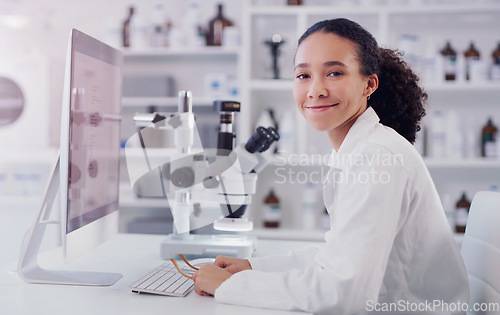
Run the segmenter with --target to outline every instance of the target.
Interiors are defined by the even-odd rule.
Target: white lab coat
[[[427,313],[446,311],[445,306],[435,308],[436,303],[467,303],[469,294],[467,275],[458,249],[447,221],[437,192],[424,162],[411,144],[392,129],[381,125],[374,109],[368,108],[356,121],[349,131],[338,152],[333,150],[330,161],[330,170],[324,183],[324,201],[331,218],[331,230],[325,234],[325,244],[317,247],[310,247],[292,252],[286,256],[253,258],[249,260],[253,269],[237,273],[223,283],[214,293],[217,302],[286,310],[300,310],[330,314],[360,314],[375,310],[395,310],[399,313],[407,313],[417,307]],[[457,306],[449,304],[448,309]]]

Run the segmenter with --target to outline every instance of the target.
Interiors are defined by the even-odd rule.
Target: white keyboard
[[[146,293],[170,296],[178,296],[182,297],[185,296],[191,292],[194,286],[194,281],[183,276],[179,273],[171,262],[166,262],[147,274],[130,286],[133,293]],[[192,275],[196,271],[186,266],[180,269],[187,275]]]

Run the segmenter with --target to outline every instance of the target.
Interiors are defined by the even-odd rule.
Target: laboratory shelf
[[[450,81],[452,82],[432,83],[428,83],[424,84],[424,89],[428,92],[432,93],[437,92],[472,93],[492,92],[496,92],[500,93],[500,81],[497,82],[493,81],[489,81],[473,83],[469,82],[456,82]]]
[[[131,208],[137,208],[139,212],[146,208],[169,208],[168,200],[164,198],[138,198],[132,190],[131,182],[127,181],[121,181],[120,184],[119,199],[119,203],[120,209]]]
[[[495,12],[500,12],[500,5],[496,4],[476,4],[472,5],[466,4],[451,4],[449,5],[419,5],[399,6],[395,6],[379,8],[378,10],[384,11],[390,14],[402,14],[415,15],[422,14],[426,15],[439,14],[465,14],[478,13],[482,14],[486,12],[490,13]]]
[[[278,90],[283,91],[288,91],[292,92],[293,84],[293,80],[277,79],[278,80],[271,79],[265,80],[267,79],[262,79],[260,80],[256,79],[250,81],[250,88],[253,90],[258,90],[263,91],[261,90],[274,91]]]
[[[241,47],[211,47],[207,46],[205,47],[183,47],[177,48],[157,47],[135,48],[122,48],[122,52],[124,57],[151,57],[158,56],[156,57],[166,56],[164,57],[173,56],[195,57],[206,56],[235,56],[239,55],[241,51]]]
[[[293,73],[282,72],[282,80],[264,79],[270,76],[263,72],[269,56],[261,53],[264,38],[275,33],[281,33],[287,42],[280,58],[285,62],[291,62],[296,47],[294,41],[310,24],[321,19],[342,16],[361,22],[363,26],[372,32],[379,42],[390,47],[396,47],[399,36],[403,33],[414,34],[426,39],[434,36],[441,41],[449,37],[460,49],[464,44],[457,40],[465,36],[473,39],[480,37],[496,39],[494,32],[500,13],[500,1],[465,2],[441,1],[433,6],[422,1],[408,0],[404,4],[386,5],[368,1],[361,1],[362,5],[343,5],[336,1],[316,1],[319,5],[308,4],[300,6],[270,5],[270,1],[258,0],[245,0],[242,9],[242,18],[240,22],[241,47],[143,48],[122,49],[124,56],[125,74],[140,76],[148,74],[172,76],[178,87],[188,86],[195,96],[193,102],[195,107],[211,106],[213,100],[205,98],[204,74],[223,72],[236,78],[240,87],[240,100],[243,106],[238,119],[238,139],[248,139],[253,132],[255,121],[263,109],[273,107],[278,118],[283,114],[284,108],[291,103],[293,83]],[[457,110],[459,115],[470,117],[469,112],[479,115],[478,120],[491,113],[496,120],[497,101],[500,97],[500,82],[434,82],[423,78],[422,83],[429,96],[427,111],[430,118],[432,109]],[[424,160],[438,185],[445,187],[452,196],[456,186],[469,187],[468,176],[476,173],[485,178],[488,183],[492,182],[491,177],[497,178],[500,171],[500,160],[476,158],[458,160],[426,158]],[[274,229],[257,228],[250,233],[264,238],[285,239],[303,239],[322,240],[324,231],[308,231],[297,229],[301,222],[290,222],[290,226]],[[297,154],[289,158],[276,157],[269,167],[274,168],[282,166],[289,168],[327,168],[329,152],[319,157],[313,154]],[[124,112],[143,111],[147,105],[177,106],[177,97],[141,98],[124,97],[123,102]],[[135,206],[142,211],[145,207],[152,211],[160,211],[166,200],[146,198],[135,198],[129,186],[125,192],[129,195],[121,197],[121,204],[131,212]],[[308,138],[308,125],[296,116],[296,134],[305,135],[297,143],[297,152],[316,152],[322,149],[321,139]],[[261,200],[267,188],[273,185],[272,179],[263,174],[259,177],[258,192],[253,199]],[[164,159],[167,152],[160,150],[147,150],[151,159]],[[290,205],[290,211],[300,213],[300,196],[296,195]],[[478,42],[478,48],[482,49],[482,56],[489,56],[490,43]],[[143,155],[141,148],[129,152],[129,157],[140,159]],[[249,213],[260,213],[258,201],[249,206]],[[182,71],[189,66],[197,69],[195,81],[191,72]]]
[[[413,5],[376,5],[366,5],[314,5],[292,6],[264,5],[250,6],[248,13],[254,15],[328,15],[326,14],[335,15],[345,14],[362,15],[382,15],[380,14],[395,15],[406,14],[411,15],[426,14],[424,15],[435,14],[463,14],[491,12],[500,12],[500,5],[494,4],[480,5],[482,4],[470,5],[462,5],[458,4],[448,5],[421,5],[417,4]]]
[[[464,168],[475,169],[500,169],[500,159],[488,158],[482,158],[460,159],[450,159],[428,158],[424,158],[425,163],[428,168],[459,168],[466,169]]]
[[[148,148],[146,149],[148,157],[151,159],[163,159],[168,162],[172,156],[178,156],[177,148],[165,147],[160,148]],[[121,157],[142,158],[144,155],[144,150],[140,147],[130,147],[121,150]],[[212,148],[196,149],[192,148],[191,154],[203,153],[207,157],[216,157],[217,148]]]
[[[0,208],[5,209],[9,207],[27,206],[34,207],[34,208],[40,205],[42,201],[42,196],[36,195],[14,195],[8,196],[2,195],[4,196],[0,196]]]
[[[346,6],[330,5],[331,6],[320,5],[287,6],[262,5],[260,6],[256,6],[250,7],[249,13],[253,15],[306,15],[329,14],[336,14],[334,15],[343,14],[368,15],[377,15],[381,11],[372,6]]]
[[[122,107],[141,107],[153,105],[158,106],[172,106],[177,107],[178,103],[178,97],[122,97]],[[200,107],[209,107],[213,106],[213,98],[197,97],[199,98],[193,97],[193,106]]]
[[[17,164],[22,163],[30,163],[39,164],[39,163],[52,165],[56,162],[59,153],[58,148],[50,147],[43,147],[39,148],[17,148],[14,150],[3,150],[0,156],[0,163],[4,164],[13,163]]]
[[[167,199],[161,198],[139,198],[132,196],[128,196],[120,196],[119,204],[120,208],[138,208],[136,207],[145,208],[165,208],[163,209],[169,208],[169,204]]]

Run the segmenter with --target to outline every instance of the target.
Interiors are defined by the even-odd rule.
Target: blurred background
[[[326,173],[331,146],[325,136],[311,129],[296,110],[292,96],[293,62],[297,38],[314,22],[327,18],[344,17],[355,20],[370,31],[381,45],[403,51],[405,60],[418,73],[429,96],[426,115],[415,145],[425,160],[438,189],[452,230],[459,231],[464,223],[461,215],[476,192],[482,190],[497,190],[500,183],[500,143],[497,129],[500,124],[500,0],[308,0],[296,1],[274,0],[175,1],[171,0],[109,1],[0,0],[0,198],[0,235],[3,249],[11,259],[17,255],[24,232],[31,223],[57,155],[65,61],[70,29],[76,28],[121,50],[124,54],[122,114],[122,144],[137,131],[132,119],[135,113],[175,111],[177,90],[185,89],[193,92],[197,125],[204,147],[215,147],[219,115],[212,110],[212,100],[223,98],[241,101],[241,110],[236,120],[237,142],[246,141],[258,125],[275,125],[283,138],[273,152],[276,161],[259,176],[258,190],[248,211],[256,226],[252,233],[261,237],[291,239],[321,239],[325,229],[321,179]],[[164,199],[137,198],[132,191],[124,161],[121,167],[120,232],[168,234],[171,230],[171,216]],[[159,136],[156,146],[161,147],[163,139]]]

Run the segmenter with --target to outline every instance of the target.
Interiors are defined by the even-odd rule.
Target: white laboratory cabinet
[[[245,87],[243,97],[245,116],[250,117],[244,130],[251,130],[261,111],[273,107],[279,121],[285,111],[292,110],[295,115],[296,135],[296,151],[294,157],[286,159],[286,166],[281,160],[259,177],[259,189],[251,208],[257,224],[260,220],[260,211],[263,200],[270,188],[274,188],[280,198],[283,215],[283,230],[300,228],[302,205],[302,192],[308,180],[316,181],[317,175],[324,173],[326,157],[332,150],[325,136],[311,129],[297,111],[292,97],[293,59],[298,37],[314,22],[324,19],[343,17],[355,20],[370,31],[381,45],[406,50],[407,58],[415,54],[422,59],[430,54],[435,55],[443,48],[448,39],[461,56],[473,40],[485,61],[489,62],[491,54],[500,40],[496,31],[500,25],[500,6],[499,2],[431,1],[361,1],[357,2],[335,1],[305,1],[303,6],[287,6],[278,1],[247,1],[244,11],[245,32],[243,36],[244,77]],[[441,197],[447,196],[453,207],[463,191],[471,199],[476,191],[492,189],[500,183],[500,160],[480,158],[479,149],[481,129],[490,116],[494,122],[500,123],[500,110],[497,103],[500,93],[500,82],[487,80],[468,82],[462,79],[446,83],[436,73],[434,78],[419,68],[425,90],[429,93],[427,115],[422,122],[429,141],[431,130],[431,118],[436,108],[446,114],[451,111],[458,113],[462,135],[474,140],[474,152],[464,154],[463,158],[452,156],[437,158],[429,156],[424,157]],[[268,48],[262,43],[277,32],[285,39],[280,60],[282,68],[282,80],[269,79],[269,70],[265,67],[269,62]],[[401,47],[405,42],[401,40],[406,34],[418,39],[413,47]],[[281,180],[286,173],[287,183],[279,183],[276,176]],[[316,185],[320,197],[321,185]],[[440,67],[438,58],[435,67]],[[318,214],[323,211],[319,205]]]
[[[446,83],[435,70],[439,68],[438,53],[449,39],[457,54],[462,55],[472,40],[485,61],[489,61],[491,54],[500,40],[498,33],[500,26],[500,3],[496,1],[433,1],[429,0],[401,1],[380,0],[376,1],[305,0],[302,6],[288,6],[285,1],[246,0],[238,5],[239,17],[226,14],[240,30],[240,47],[203,47],[180,50],[167,47],[159,49],[125,50],[124,75],[162,75],[175,77],[176,89],[189,89],[193,91],[195,107],[210,107],[215,95],[207,94],[205,83],[207,76],[221,74],[237,82],[238,94],[229,95],[242,102],[241,113],[237,114],[238,141],[245,141],[255,130],[257,119],[264,110],[272,108],[279,122],[288,110],[294,118],[295,153],[290,159],[279,158],[259,175],[258,190],[247,213],[255,220],[256,233],[267,237],[294,238],[301,234],[305,239],[321,239],[321,230],[296,233],[301,228],[302,192],[308,181],[316,181],[318,219],[323,210],[319,178],[326,173],[326,163],[331,147],[325,135],[312,130],[298,112],[292,97],[293,61],[297,39],[314,22],[324,19],[343,17],[355,20],[370,31],[381,45],[404,50],[408,62],[419,62],[417,69],[422,78],[422,83],[429,96],[421,137],[425,134],[428,141],[432,132],[432,119],[435,109],[447,114],[453,112],[459,119],[460,131],[473,149],[462,157],[448,156],[437,158],[428,152],[424,157],[441,197],[445,196],[453,205],[464,191],[471,200],[476,191],[492,189],[500,183],[500,159],[479,157],[480,130],[490,116],[500,128],[500,82],[491,80],[469,81],[462,79]],[[145,111],[150,104],[161,108],[175,108],[176,101],[175,94],[161,96],[123,97],[124,117],[129,118],[137,111]],[[281,228],[274,230],[261,228],[261,212],[264,198],[273,187],[281,202],[282,220]],[[123,198],[123,209],[131,213],[149,208],[153,216],[167,211],[162,202],[134,198],[125,180],[122,184]],[[275,34],[279,34],[285,42],[281,47],[279,61],[281,79],[272,79],[270,48],[264,43]],[[135,132],[130,119],[125,119],[123,138]],[[429,57],[435,68],[430,70],[422,65]]]

